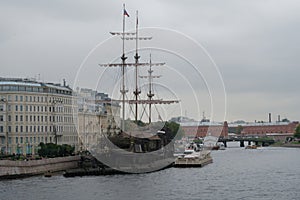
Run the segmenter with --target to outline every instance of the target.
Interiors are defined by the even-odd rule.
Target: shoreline
[[[67,157],[47,158],[40,160],[17,161],[5,160],[0,160],[0,180],[11,179],[15,179],[29,177],[38,175],[42,175],[46,173],[55,173],[63,171],[70,169],[73,169],[78,167],[78,161],[80,160],[80,156],[69,156]]]

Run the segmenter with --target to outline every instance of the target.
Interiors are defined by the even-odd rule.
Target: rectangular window
[[[18,105],[15,106],[15,111],[18,111]]]
[[[8,105],[8,111],[11,111],[11,105]]]
[[[34,116],[33,121],[36,122],[36,116]]]
[[[9,133],[13,131],[12,130],[11,126],[8,126],[8,131]]]
[[[18,132],[18,126],[15,127],[15,132]]]
[[[28,143],[28,138],[27,136],[25,142]]]
[[[8,139],[8,143],[11,144],[12,142],[12,137],[9,137]]]
[[[15,101],[18,101],[18,96],[16,95],[15,97]]]
[[[43,116],[41,116],[41,122],[43,122]]]
[[[25,96],[25,101],[28,102],[28,96]]]
[[[26,126],[26,131],[28,134],[28,126]]]
[[[20,106],[20,110],[22,113],[23,109],[23,106],[21,104]]]
[[[32,106],[30,106],[30,112],[32,112]]]
[[[40,119],[40,116],[37,116],[37,120],[39,123]]]
[[[47,128],[49,127],[45,126],[45,131],[46,133],[48,129]]]
[[[20,120],[22,123],[23,119],[23,115],[20,116]]]
[[[30,132],[32,132],[32,126],[30,126]]]
[[[20,143],[23,144],[23,137],[20,137]]]
[[[30,96],[30,102],[32,102],[32,96]]]
[[[8,121],[11,121],[11,115],[8,115]]]
[[[20,101],[23,101],[23,96],[20,96]]]
[[[0,105],[0,111],[4,111],[4,109],[3,105]]]
[[[25,110],[26,108],[26,112],[28,112],[28,106],[26,104]]]
[[[16,144],[20,143],[19,142],[19,138],[17,136],[15,139]]]
[[[47,118],[48,119],[46,115],[45,117],[45,122],[47,122]]]
[[[32,122],[32,116],[30,116],[30,122]]]
[[[3,126],[0,126],[0,132],[3,133],[4,131],[4,130]]]
[[[34,143],[36,143],[36,137],[34,137]]]
[[[39,113],[39,106],[37,106],[37,110]]]
[[[38,96],[37,99],[38,103],[40,99],[39,98]]]
[[[20,132],[23,132],[23,126],[20,126]]]
[[[26,122],[28,122],[28,115],[26,115],[25,118]]]
[[[15,116],[15,121],[18,121],[18,115]]]
[[[0,115],[0,121],[4,121],[4,119],[3,115]]]

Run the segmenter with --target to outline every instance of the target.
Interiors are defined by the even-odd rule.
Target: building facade
[[[181,127],[182,128],[184,132],[186,137],[194,138],[197,137],[203,138],[208,135],[218,137],[228,137],[228,125],[226,121],[224,123],[208,122],[210,121],[206,122],[190,122],[180,123]]]
[[[73,102],[72,89],[65,85],[40,82],[35,80],[23,79],[0,78],[0,148],[2,153],[14,154],[33,154],[37,153],[39,142],[47,143],[68,144],[74,146],[78,150],[78,138],[76,128],[73,122],[73,112],[72,108]]]
[[[78,110],[76,114],[76,121],[75,121],[77,128],[79,139],[80,151],[89,150],[90,147],[98,143],[104,135],[109,136],[121,133],[119,128],[120,122],[120,108],[119,103],[114,102],[109,98],[107,94],[98,92],[91,89],[81,88],[76,91],[76,98]]]
[[[234,124],[230,124],[229,127],[236,128],[240,127],[241,135],[261,136],[264,136],[268,134],[287,135],[293,135],[296,127],[299,125],[299,122],[265,122],[263,123],[250,123]]]

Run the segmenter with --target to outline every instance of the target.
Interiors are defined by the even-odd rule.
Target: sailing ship
[[[174,162],[173,154],[174,152],[174,146],[172,143],[173,136],[174,136],[164,122],[159,124],[165,124],[157,130],[157,122],[153,122],[151,112],[153,105],[162,104],[170,104],[179,103],[179,100],[169,100],[155,99],[155,95],[153,89],[153,79],[161,77],[153,74],[153,66],[162,66],[166,63],[156,63],[152,62],[151,54],[149,62],[140,62],[139,47],[139,40],[151,40],[153,37],[143,37],[139,36],[138,19],[138,11],[136,11],[136,23],[135,32],[125,32],[125,18],[129,16],[124,3],[123,8],[123,26],[121,32],[110,32],[111,35],[116,36],[120,36],[122,41],[122,48],[121,63],[98,64],[102,67],[112,68],[113,67],[121,67],[121,84],[120,88],[121,100],[111,100],[111,102],[116,102],[121,104],[120,133],[112,137],[107,137],[107,140],[101,140],[96,148],[91,148],[92,154],[97,154],[96,158],[102,161],[107,165],[111,166],[119,170],[136,173],[139,172],[145,172],[158,170]],[[126,69],[134,67],[134,73],[135,80],[133,92],[134,98],[130,99],[126,98],[129,91],[126,84]],[[125,41],[129,41],[131,40],[135,41],[135,49],[134,62],[127,62],[127,56],[125,50]],[[148,79],[148,84],[147,99],[141,99],[141,94],[142,92],[138,84],[140,79],[144,79]],[[134,107],[134,120],[125,120],[126,106],[127,105]],[[148,108],[148,118],[147,122],[143,122],[139,115],[139,107]],[[148,66],[149,68],[147,75],[139,75],[139,67]]]
[[[121,103],[122,116],[121,119],[121,133],[124,135],[129,135],[129,137],[150,138],[155,138],[155,134],[149,135],[145,134],[146,130],[142,127],[146,125],[151,130],[152,118],[152,105],[161,104],[169,104],[178,103],[178,100],[170,100],[154,99],[153,82],[153,78],[160,78],[161,76],[157,75],[153,75],[154,70],[151,68],[154,66],[162,66],[166,63],[152,63],[151,53],[149,62],[140,62],[139,47],[139,40],[151,40],[153,37],[143,37],[139,36],[138,19],[138,11],[136,11],[136,23],[135,32],[126,32],[125,29],[126,16],[128,17],[129,15],[125,8],[125,5],[123,5],[123,23],[122,32],[110,32],[111,35],[116,36],[121,36],[122,42],[122,48],[121,63],[100,64],[101,67],[121,67],[122,74],[121,79],[121,86],[120,91],[122,98],[121,100],[111,100],[113,101],[117,101]],[[126,99],[126,95],[129,91],[126,86],[126,69],[130,67],[134,67],[135,76],[135,87],[133,91],[134,99]],[[127,58],[125,50],[125,40],[135,40],[135,48],[134,63],[126,62]],[[140,97],[141,91],[138,84],[139,83],[138,79],[144,78],[148,79],[148,91],[147,95],[148,99],[141,99]],[[139,116],[139,106],[148,105],[148,123],[142,122],[142,120],[138,118]],[[125,120],[126,104],[134,107],[134,122]],[[139,67],[143,67],[145,66],[149,66],[148,75],[139,75]],[[157,130],[158,133],[164,134],[165,130],[163,129],[161,130]],[[126,126],[126,122],[131,124]],[[159,118],[161,119],[159,112],[158,114]],[[143,151],[147,151],[146,149]]]

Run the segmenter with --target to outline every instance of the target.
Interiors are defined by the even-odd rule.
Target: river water
[[[61,176],[54,176],[47,178],[41,176],[15,180],[0,181],[0,200],[29,200],[33,199],[42,200],[54,199],[65,200],[82,200],[97,199],[102,200],[109,199],[113,200],[158,199],[189,199],[202,200],[206,199],[217,200],[242,199],[249,200],[253,199],[266,200],[292,200],[296,200],[300,199],[300,149],[273,147],[269,147],[253,150],[247,150],[243,148],[232,147],[222,151],[212,151],[213,163],[201,168],[192,168],[188,169],[172,168],[157,172],[145,174],[127,175],[99,176],[95,176],[68,178]]]

